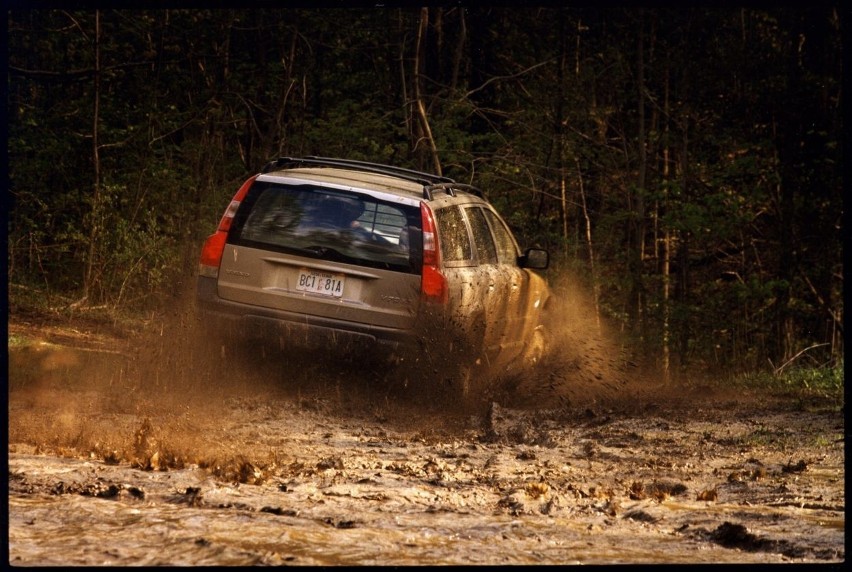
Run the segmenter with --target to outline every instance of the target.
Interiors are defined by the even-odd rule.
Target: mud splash
[[[331,363],[317,356],[275,355],[261,347],[227,348],[226,367],[210,367],[211,341],[192,325],[190,313],[178,311],[143,337],[72,347],[72,337],[9,323],[16,344],[10,345],[9,416],[9,563],[20,565],[309,565],[714,563],[841,562],[845,559],[844,417],[837,403],[798,404],[764,395],[728,397],[638,381],[606,335],[565,335],[539,374],[513,378],[473,408],[451,408],[418,392],[378,383],[382,373],[360,363]]]

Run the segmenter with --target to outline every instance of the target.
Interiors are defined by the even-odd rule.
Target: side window
[[[473,207],[465,209],[470,223],[479,263],[482,264],[496,264],[498,260],[497,251],[489,227],[482,209],[478,207]]]
[[[485,214],[491,227],[496,242],[498,259],[501,264],[507,264],[516,265],[519,252],[515,241],[510,231],[499,217],[493,212],[489,210],[485,210]]]
[[[469,262],[473,260],[472,248],[467,228],[461,210],[457,207],[453,206],[437,210],[435,214],[439,233],[441,256],[444,262]]]

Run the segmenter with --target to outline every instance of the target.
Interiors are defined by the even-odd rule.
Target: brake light
[[[434,303],[445,304],[448,300],[448,286],[446,278],[440,270],[440,252],[438,246],[435,223],[432,211],[425,203],[421,203],[421,216],[423,243],[423,265],[421,275],[421,299]]]
[[[228,206],[220,221],[216,232],[207,238],[202,248],[199,267],[199,274],[203,276],[218,277],[218,270],[225,247],[228,232],[241,202],[256,179],[257,174],[247,180],[237,192]]]

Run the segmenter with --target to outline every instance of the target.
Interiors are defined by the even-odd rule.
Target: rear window
[[[390,270],[419,274],[421,270],[422,252],[422,237],[419,208],[377,200],[369,196],[312,185],[284,185],[267,182],[257,182],[249,191],[236,215],[228,239],[230,243],[290,254]]]

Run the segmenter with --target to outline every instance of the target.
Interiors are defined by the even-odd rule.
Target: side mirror
[[[548,268],[549,264],[549,254],[546,250],[535,248],[528,248],[525,252],[518,260],[519,266],[523,268],[527,268],[535,270],[543,270]]]

